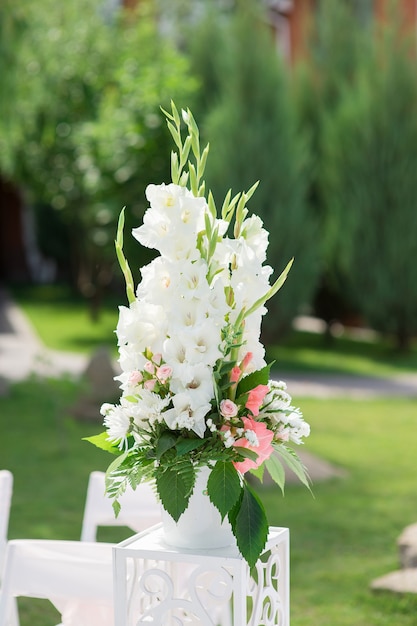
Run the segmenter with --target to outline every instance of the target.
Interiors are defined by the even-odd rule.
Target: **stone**
[[[117,402],[120,395],[120,391],[118,383],[114,379],[117,373],[107,348],[101,347],[94,352],[83,374],[83,378],[86,384],[86,388],[75,403],[69,410],[70,414],[77,419],[89,421],[97,421],[102,422],[103,418],[100,413],[100,408],[102,404],[106,402],[113,403]]]
[[[415,523],[406,527],[400,536],[397,541],[399,556],[400,566],[405,569],[410,568],[417,568],[417,523]]]
[[[375,591],[389,591],[395,593],[417,593],[417,568],[409,568],[395,571],[394,571],[372,581],[371,585],[371,589]]]

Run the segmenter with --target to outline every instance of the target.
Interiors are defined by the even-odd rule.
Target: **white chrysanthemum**
[[[173,408],[168,410],[163,413],[163,417],[169,428],[174,430],[183,428],[194,431],[199,437],[203,437],[206,429],[205,416],[212,409],[210,404],[194,407],[188,394],[186,393],[179,393],[172,398]]]
[[[106,428],[108,440],[114,443],[118,443],[118,447],[121,449],[127,446],[127,437],[130,431],[131,423],[129,409],[125,406],[104,404],[101,409],[101,413],[104,414],[104,419],[103,423]]]
[[[162,398],[157,394],[147,389],[141,389],[138,395],[138,402],[135,404],[132,403],[131,413],[135,424],[139,427],[146,429],[148,424],[152,425],[163,420],[163,412],[170,402],[170,397]]]
[[[310,425],[302,419],[298,426],[292,427],[290,429],[290,440],[296,444],[299,445],[303,443],[302,439],[309,436],[310,432]]]

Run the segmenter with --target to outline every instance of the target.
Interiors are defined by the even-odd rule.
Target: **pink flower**
[[[247,367],[253,357],[253,353],[252,352],[248,352],[243,359],[241,364],[242,370],[242,371],[246,370]]]
[[[147,361],[144,366],[144,370],[148,373],[150,374],[154,374],[155,370],[155,366],[154,365],[151,361]]]
[[[225,399],[221,401],[220,406],[220,412],[223,417],[228,418],[234,417],[238,414],[238,409],[237,405],[231,400],[229,399]]]
[[[133,385],[135,385],[143,381],[143,377],[140,371],[136,370],[132,372],[129,377],[129,383]]]
[[[153,362],[158,365],[160,365],[162,360],[162,354],[158,353],[157,353],[153,355]]]
[[[239,447],[243,447],[253,451],[258,454],[257,460],[246,459],[242,462],[233,463],[236,470],[243,474],[249,470],[257,468],[266,460],[270,457],[273,451],[273,448],[271,444],[274,435],[272,431],[269,430],[263,422],[258,422],[251,418],[243,418],[244,427],[246,431],[252,431],[252,437],[257,439],[257,445],[255,445],[248,440],[245,436],[235,441],[234,446]]]
[[[242,373],[240,368],[237,366],[236,366],[232,368],[230,376],[230,379],[232,383],[236,383],[239,381],[241,374]]]
[[[144,388],[145,388],[150,391],[153,391],[154,387],[155,387],[156,381],[155,379],[150,379],[144,382]]]
[[[259,409],[262,403],[264,398],[269,391],[269,387],[266,385],[259,385],[253,389],[249,392],[248,399],[245,405],[245,407],[251,411],[254,416],[259,415]]]
[[[161,382],[166,382],[167,379],[171,377],[172,373],[172,368],[168,365],[161,365],[157,370],[156,374],[158,378]]]

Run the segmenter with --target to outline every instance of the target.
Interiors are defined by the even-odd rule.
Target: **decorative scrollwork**
[[[248,611],[250,615],[248,622],[251,626],[287,626],[284,621],[285,615],[282,598],[279,592],[279,584],[282,571],[281,561],[280,556],[276,550],[271,550],[266,561],[258,561],[252,574],[249,578],[248,583],[247,595],[251,600]]]

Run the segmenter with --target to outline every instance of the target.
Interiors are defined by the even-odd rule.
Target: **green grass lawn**
[[[412,400],[381,400],[363,401],[308,399],[297,399],[313,429],[305,448],[346,470],[347,477],[314,485],[314,498],[301,486],[288,486],[285,497],[281,498],[279,490],[268,487],[258,489],[267,507],[270,524],[289,527],[291,536],[291,626],[416,626],[417,596],[400,596],[372,593],[368,586],[372,579],[397,568],[396,539],[406,525],[417,521],[417,478],[415,462],[416,403]],[[46,381],[33,379],[11,386],[9,396],[0,398],[1,465],[13,472],[15,479],[9,537],[79,539],[88,473],[94,469],[105,469],[110,457],[82,440],[83,436],[101,431],[100,423],[77,422],[71,416],[71,407],[81,390],[79,385],[68,380]],[[21,626],[44,626],[57,624],[56,614],[45,602],[25,599],[22,603]],[[101,533],[100,538],[117,541],[127,535],[120,528]]]

